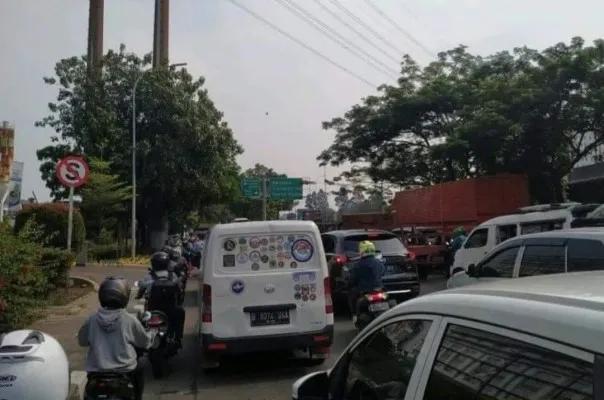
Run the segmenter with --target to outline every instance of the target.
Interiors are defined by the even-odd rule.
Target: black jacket
[[[383,287],[382,279],[381,278],[384,266],[382,262],[373,256],[366,256],[368,257],[363,257],[350,268],[350,276],[349,285],[350,289],[355,289],[360,292],[364,292]]]

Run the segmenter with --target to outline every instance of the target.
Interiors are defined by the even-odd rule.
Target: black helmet
[[[161,251],[153,254],[150,261],[152,269],[155,271],[159,271],[166,270],[169,268],[170,262],[170,257],[168,253],[163,251]]]
[[[128,282],[121,277],[107,276],[101,284],[98,291],[98,296],[101,306],[105,308],[118,309],[126,307],[130,298],[131,288]]]

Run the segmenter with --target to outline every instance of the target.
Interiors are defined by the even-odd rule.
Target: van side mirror
[[[477,277],[478,273],[478,270],[475,264],[470,264],[468,267],[467,271],[467,275],[471,277]]]
[[[292,386],[292,398],[299,400],[327,400],[329,392],[329,379],[327,371],[319,371],[307,375],[294,382]]]

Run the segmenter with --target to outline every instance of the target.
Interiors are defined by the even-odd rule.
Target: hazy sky
[[[187,62],[191,74],[205,76],[211,97],[222,111],[245,151],[239,161],[244,168],[260,162],[288,175],[316,179],[324,173],[315,160],[317,154],[331,143],[333,133],[321,131],[321,121],[340,115],[361,98],[375,91],[372,87],[334,66],[237,8],[228,0],[171,0],[170,50],[171,62]],[[33,189],[41,200],[50,196],[40,177],[35,151],[48,143],[53,131],[34,127],[34,122],[47,114],[47,103],[55,99],[56,93],[42,83],[42,76],[51,75],[56,60],[86,53],[88,0],[0,0],[0,56],[0,119],[16,124],[16,159],[26,162],[22,197],[29,197]],[[371,0],[382,10],[413,36],[424,47],[434,52],[462,43],[470,46],[470,51],[484,55],[500,50],[526,45],[540,49],[578,35],[588,40],[603,36],[604,2],[591,0]],[[430,62],[431,56],[410,40],[362,0],[318,0],[376,45],[371,45],[311,0],[292,0],[297,4],[366,51],[390,69],[398,70],[397,60],[404,51],[422,63]],[[391,77],[372,68],[280,5],[283,0],[236,0],[258,14],[365,80],[377,84],[394,81]],[[105,0],[105,51],[125,43],[129,49],[141,54],[152,50],[153,0]],[[368,30],[334,4],[339,4],[392,43],[394,48],[382,43]],[[337,172],[328,170],[328,177]]]

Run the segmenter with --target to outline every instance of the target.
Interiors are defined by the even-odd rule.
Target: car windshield
[[[347,236],[343,242],[343,250],[345,254],[358,253],[359,244],[363,241],[368,240],[374,243],[378,251],[384,254],[402,254],[406,252],[406,248],[405,247],[398,237],[392,234],[382,234],[374,235],[360,234],[362,235]]]

